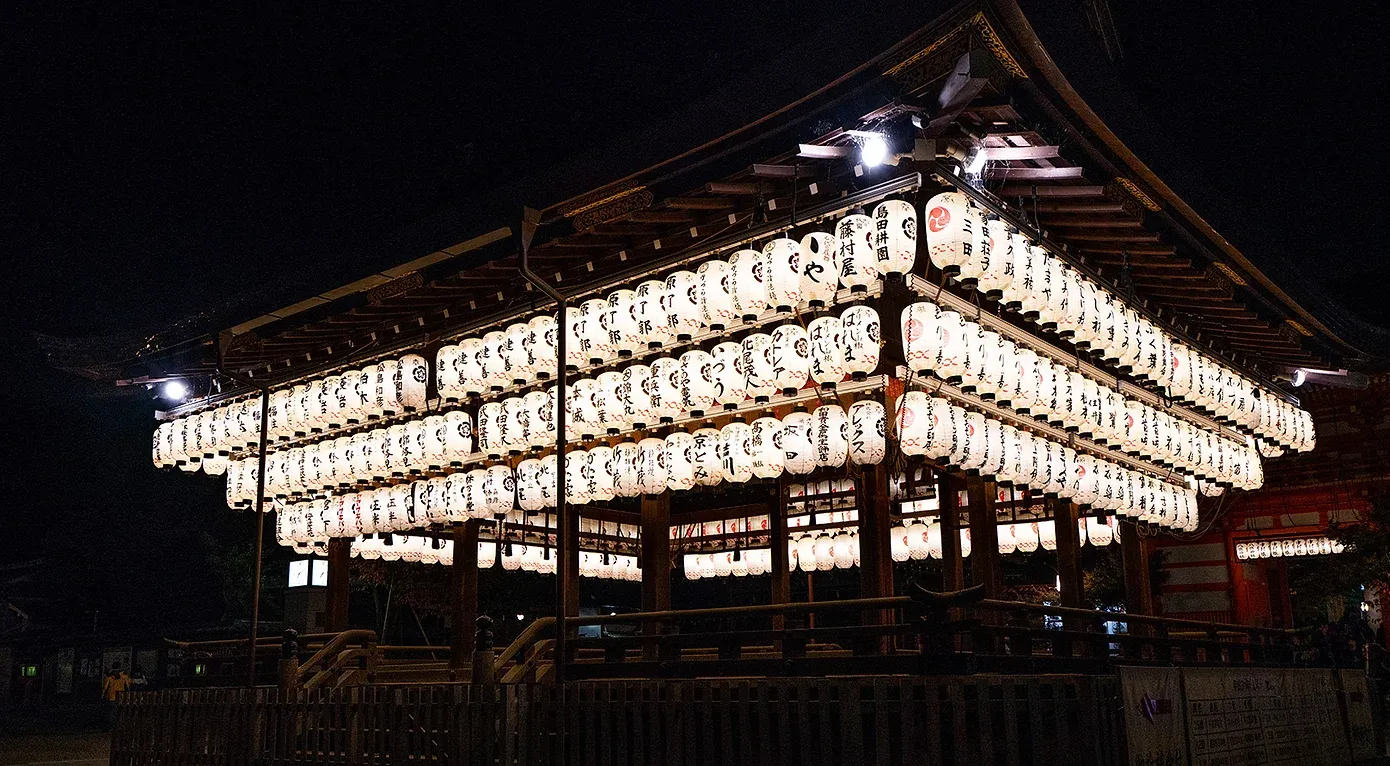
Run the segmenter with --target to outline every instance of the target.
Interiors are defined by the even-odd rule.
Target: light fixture
[[[161,392],[164,398],[174,401],[182,402],[187,398],[189,391],[188,385],[183,380],[174,379],[165,382],[162,387]]]
[[[1301,387],[1306,381],[1307,373],[1303,368],[1298,368],[1293,373],[1291,384],[1294,387]]]
[[[980,146],[970,158],[965,168],[965,172],[969,175],[978,175],[983,169],[988,159],[986,147]]]
[[[866,167],[873,168],[884,164],[888,156],[889,149],[886,139],[879,133],[866,133],[860,136],[860,155],[861,161]]]

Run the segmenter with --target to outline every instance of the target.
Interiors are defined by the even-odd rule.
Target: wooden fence
[[[1123,761],[1124,743],[1118,684],[1113,676],[1051,676],[893,677],[748,680],[573,682],[560,691],[553,685],[485,685],[369,686],[311,692],[258,689],[167,690],[126,695],[119,705],[111,759],[113,766],[156,764],[287,764],[291,763],[378,764],[431,763],[472,764],[790,764],[805,766],[852,764],[1114,764]]]

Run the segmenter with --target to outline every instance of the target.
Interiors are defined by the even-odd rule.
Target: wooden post
[[[452,614],[450,667],[456,669],[467,667],[473,652],[475,625],[478,615],[478,568],[477,564],[479,529],[482,522],[478,519],[470,519],[460,524],[454,524],[451,529],[454,552],[454,561],[451,573]]]
[[[773,493],[768,502],[771,554],[771,604],[786,604],[790,602],[790,579],[785,500],[785,482],[780,477],[772,489]],[[772,629],[781,630],[785,628],[785,616],[775,614],[772,618]]]
[[[1140,537],[1137,525],[1130,520],[1121,520],[1119,525],[1123,558],[1127,611],[1132,614],[1149,615],[1153,614],[1148,552],[1146,542]],[[1136,626],[1130,626],[1133,633]]]
[[[348,629],[349,611],[349,573],[351,540],[344,538],[334,538],[329,541],[327,550],[328,566],[328,590],[326,596],[326,631],[333,633],[339,633]]]
[[[1078,528],[1078,511],[1075,505],[1063,498],[1055,498],[1050,501],[1052,505],[1055,524],[1057,546],[1058,574],[1060,586],[1060,600],[1062,606],[1080,608],[1084,606],[1084,585],[1080,557],[1080,542]]]
[[[959,529],[958,491],[960,483],[957,478],[948,474],[941,474],[938,482],[939,518],[942,546],[942,590],[948,592],[962,589],[964,580]]]
[[[972,546],[971,565],[972,585],[984,585],[985,599],[999,599],[1002,587],[995,501],[996,483],[977,476],[967,477],[968,507]]]
[[[565,540],[563,549],[564,555],[558,565],[563,567],[565,572],[564,613],[565,617],[577,617],[579,613],[579,586],[580,582],[579,567],[581,552],[579,547],[580,507],[570,505],[558,523]],[[577,636],[577,629],[565,627],[566,638]]]
[[[643,495],[640,502],[641,516],[641,541],[640,550],[642,571],[641,592],[642,611],[665,611],[670,609],[671,570],[670,517],[670,490],[657,495]],[[661,623],[651,622],[642,624],[642,632],[647,635],[660,635]],[[643,645],[643,660],[652,661],[657,660],[657,645]]]
[[[890,597],[895,593],[891,555],[891,500],[888,483],[888,471],[884,465],[866,467],[859,480],[862,484],[858,488],[859,505],[860,579],[860,598]],[[861,618],[865,625],[882,625],[892,623],[892,612],[888,610],[866,610]],[[884,649],[884,640],[875,639],[855,648],[862,653],[878,653]]]

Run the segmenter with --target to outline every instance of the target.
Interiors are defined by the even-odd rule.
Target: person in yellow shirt
[[[118,695],[128,690],[131,685],[131,677],[122,670],[119,663],[115,663],[104,679],[102,687],[102,695],[106,711],[107,724],[108,730],[114,726],[115,712],[115,705]]]

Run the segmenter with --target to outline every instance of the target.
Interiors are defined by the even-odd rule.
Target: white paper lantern
[[[719,331],[733,323],[736,317],[735,310],[731,269],[727,261],[716,259],[710,259],[699,266],[696,272],[697,276],[698,292],[702,322],[712,330]]]
[[[763,254],[757,250],[744,249],[735,252],[730,256],[728,262],[730,271],[731,291],[734,307],[734,314],[746,322],[753,321],[768,308],[768,289],[765,277],[765,264]]]
[[[796,241],[785,238],[778,238],[767,243],[762,249],[764,272],[767,286],[768,304],[777,312],[789,312],[801,301],[800,290],[801,269],[799,245]]]
[[[1013,283],[1015,258],[1013,247],[1015,239],[1008,224],[997,217],[991,216],[986,223],[983,237],[984,251],[988,253],[988,257],[982,264],[977,280],[977,289],[983,292],[989,300],[1004,300],[1005,292]]]
[[[716,388],[715,401],[727,410],[736,409],[748,396],[747,377],[743,362],[742,346],[739,342],[726,341],[716,345],[711,351],[713,362],[712,372]]]
[[[696,485],[693,459],[694,437],[689,433],[675,430],[665,438],[665,459],[668,473],[667,484],[669,489],[680,491],[691,489]]]
[[[549,395],[544,391],[534,390],[522,397],[522,407],[523,421],[522,426],[523,440],[530,449],[539,450],[555,439],[554,406],[553,394]]]
[[[631,425],[626,422],[626,405],[623,400],[623,374],[615,370],[610,370],[599,374],[595,380],[594,397],[594,409],[601,428],[609,434],[616,434],[628,429]]]
[[[642,494],[655,495],[659,494],[667,489],[669,476],[666,457],[666,442],[658,438],[650,437],[637,442],[637,456],[636,460],[638,489]]]
[[[849,453],[849,419],[844,409],[839,405],[832,404],[819,406],[812,414],[813,422],[813,444],[817,466],[838,467],[844,465]]]
[[[936,267],[949,275],[959,274],[963,264],[975,254],[981,245],[983,237],[981,217],[973,202],[964,194],[957,192],[944,192],[934,196],[926,205],[924,217],[929,258]]]
[[[545,507],[545,499],[542,492],[540,479],[541,467],[540,460],[535,458],[529,458],[518,463],[515,473],[517,505],[522,511],[531,512],[539,511]]]
[[[759,403],[767,402],[772,394],[778,391],[773,337],[763,333],[753,333],[744,337],[740,345],[746,385],[746,393]]]
[[[629,358],[635,352],[646,348],[644,340],[640,333],[640,327],[637,315],[636,294],[634,290],[626,289],[618,289],[608,294],[604,323],[608,331],[608,349],[619,358]]]
[[[652,369],[646,365],[634,364],[623,369],[625,421],[630,422],[633,428],[641,429],[656,423],[658,415],[652,401],[652,397],[655,387],[652,377]]]
[[[890,199],[882,202],[874,209],[872,238],[878,273],[890,276],[909,274],[915,263],[917,244],[917,219],[915,209],[911,203],[902,200]]]
[[[723,478],[719,452],[720,433],[718,429],[707,427],[696,430],[692,435],[694,441],[690,451],[692,467],[696,484],[704,486],[713,486],[719,484]]]
[[[786,471],[793,474],[802,475],[812,472],[816,466],[816,456],[813,439],[813,419],[808,412],[792,412],[782,420],[781,443],[784,455],[784,464]]]
[[[968,339],[970,334],[965,321],[957,312],[948,310],[940,312],[937,323],[938,341],[940,350],[936,366],[933,372],[939,377],[953,385],[960,383],[969,371]]]
[[[507,453],[518,454],[528,446],[527,434],[529,421],[529,416],[523,396],[513,396],[502,400],[502,410],[499,418],[502,446]]]
[[[667,314],[671,330],[679,342],[687,342],[701,329],[703,318],[700,299],[699,279],[695,273],[683,269],[670,274],[666,279]]]
[[[700,417],[712,409],[716,402],[717,387],[714,377],[714,360],[710,354],[697,348],[682,354],[680,361],[680,373],[682,401],[682,408],[689,411],[693,417]]]
[[[752,428],[742,421],[734,421],[725,425],[719,432],[718,452],[723,480],[733,483],[744,483],[754,478],[753,467]]]
[[[602,445],[589,450],[586,456],[586,464],[587,470],[584,475],[588,483],[588,492],[591,502],[606,502],[613,499],[615,495],[615,478],[613,460],[613,449]]]
[[[848,411],[849,425],[849,456],[855,465],[875,465],[881,462],[886,454],[886,414],[882,403],[874,400],[863,400],[852,405]]]
[[[881,322],[877,310],[867,305],[859,305],[848,308],[841,316],[842,330],[840,347],[845,368],[855,380],[863,380],[877,368],[880,354]]]
[[[842,349],[844,329],[842,321],[838,317],[830,316],[822,316],[812,321],[808,327],[810,377],[824,389],[833,389],[843,380],[847,373]]]
[[[759,478],[769,479],[779,477],[785,469],[785,457],[782,441],[782,422],[773,417],[762,417],[754,420],[750,427],[750,447],[752,458],[752,473]]]
[[[813,232],[804,236],[800,242],[800,296],[812,309],[821,308],[834,302],[839,283],[840,270],[839,259],[839,241],[833,233]]]
[[[940,310],[936,304],[924,301],[911,304],[903,310],[900,320],[901,333],[905,361],[909,369],[919,375],[929,375],[937,369],[941,353]]]
[[[851,213],[837,222],[835,233],[839,244],[840,284],[854,292],[863,292],[880,277],[877,268],[877,257],[873,241],[874,226],[872,218],[862,213]]]
[[[639,483],[638,448],[636,443],[631,441],[624,441],[614,446],[611,461],[611,468],[614,478],[614,496],[628,498],[635,497],[642,493]]]
[[[654,360],[651,365],[651,376],[649,380],[649,392],[652,409],[658,422],[669,423],[683,411],[683,398],[681,382],[682,368],[678,359],[667,357],[661,357]]]
[[[772,333],[772,354],[774,378],[774,386],[789,396],[805,385],[810,369],[809,346],[810,342],[806,331],[797,325],[787,324],[779,327]]]

